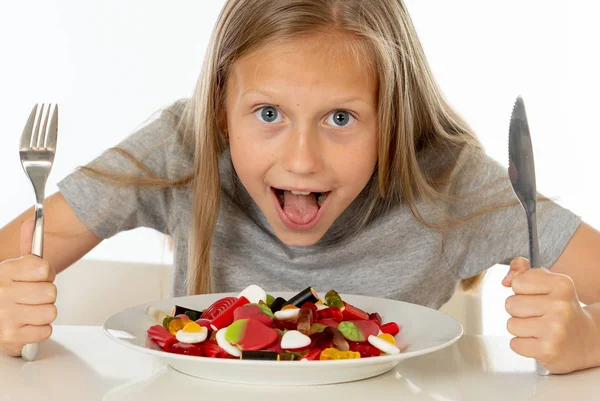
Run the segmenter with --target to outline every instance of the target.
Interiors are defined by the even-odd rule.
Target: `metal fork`
[[[44,209],[44,203],[46,182],[52,168],[56,149],[57,135],[58,105],[36,104],[30,114],[22,134],[19,149],[21,164],[33,187],[35,194],[35,213],[34,230],[32,244],[32,254],[43,257]],[[22,358],[28,361],[34,361],[39,351],[39,343],[25,345],[21,351]]]

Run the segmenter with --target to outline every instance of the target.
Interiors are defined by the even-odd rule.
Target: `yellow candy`
[[[201,331],[201,326],[194,322],[190,322],[186,324],[185,325],[182,330],[187,333],[197,333]]]
[[[175,336],[177,332],[178,331],[183,329],[185,325],[189,323],[189,321],[181,319],[173,319],[169,324],[169,332]]]
[[[387,333],[384,333],[378,336],[378,338],[379,338],[390,343],[395,345],[396,343],[395,339],[392,335]]]
[[[280,309],[282,310],[293,309],[299,309],[298,307],[294,305],[289,304],[284,306]]]
[[[340,351],[334,348],[327,348],[322,351],[320,356],[320,360],[338,360],[353,359],[357,359],[361,357],[359,352],[347,351]]]

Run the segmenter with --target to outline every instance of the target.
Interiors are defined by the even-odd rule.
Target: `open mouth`
[[[319,192],[307,191],[289,190],[271,187],[276,203],[277,209],[282,220],[289,228],[296,229],[308,229],[314,226],[318,221],[326,204],[331,191],[325,191]]]

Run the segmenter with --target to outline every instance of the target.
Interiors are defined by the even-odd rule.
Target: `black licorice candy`
[[[265,350],[251,351],[246,350],[241,352],[240,359],[245,360],[273,360],[277,361],[280,360],[279,354],[274,351],[263,351]]]
[[[287,305],[293,305],[299,308],[306,302],[310,302],[317,303],[319,299],[317,294],[312,287],[308,287],[287,301],[284,306]]]
[[[197,320],[201,317],[202,313],[203,312],[191,309],[176,305],[173,310],[172,316],[176,316],[181,314],[185,314],[186,315],[193,321]]]
[[[281,308],[285,305],[287,301],[284,298],[278,297],[272,302],[270,309],[274,313],[281,310]]]

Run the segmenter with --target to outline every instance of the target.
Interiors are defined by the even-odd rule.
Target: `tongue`
[[[290,192],[292,191],[284,191],[284,205],[283,210],[286,215],[293,223],[300,224],[306,224],[312,221],[316,216],[319,209],[315,193],[308,195],[295,195]]]

